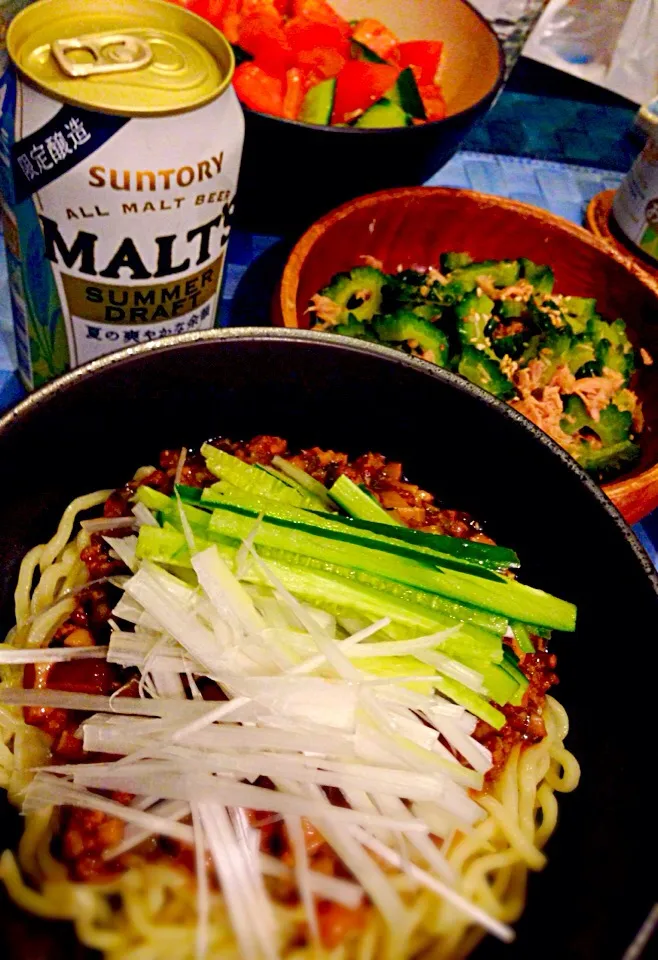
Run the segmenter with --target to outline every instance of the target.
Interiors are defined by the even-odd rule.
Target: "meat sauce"
[[[351,462],[345,453],[313,447],[290,456],[285,439],[271,436],[258,436],[247,442],[217,439],[211,443],[246,462],[270,465],[274,456],[284,457],[329,487],[342,474],[367,487],[391,513],[410,527],[480,542],[492,542],[468,514],[436,505],[433,495],[404,479],[402,465],[376,453],[367,453]],[[507,722],[499,732],[480,720],[473,735],[492,752],[493,765],[487,776],[489,783],[497,777],[514,746],[537,743],[546,735],[541,713],[547,692],[557,681],[555,655],[546,651],[542,639],[533,637],[537,652],[520,657],[519,666],[530,682],[521,705],[501,707]],[[65,862],[73,880],[101,882],[128,865],[125,857],[106,862],[102,854],[122,840],[123,822],[113,817],[93,811],[63,808],[55,853]],[[92,534],[89,546],[80,553],[89,573],[90,585],[78,593],[76,609],[57,631],[50,645],[57,646],[107,644],[109,637],[108,621],[113,604],[111,585],[93,582],[127,571],[99,534]],[[24,685],[95,694],[138,696],[134,672],[97,660],[79,660],[54,665],[25,668]],[[186,454],[182,468],[180,450],[163,450],[157,467],[113,492],[104,505],[104,516],[109,519],[131,516],[131,501],[139,485],[147,485],[171,495],[177,471],[183,484],[202,488],[217,481],[199,454]],[[40,728],[51,737],[53,762],[72,762],[98,759],[98,755],[83,754],[81,739],[74,735],[85,715],[67,710],[27,707],[24,712],[26,722]],[[332,949],[349,933],[363,928],[367,915],[367,905],[352,910],[324,900],[318,904],[318,920],[324,944]],[[250,821],[261,830],[261,849],[291,864],[294,859],[283,823],[253,810]],[[348,876],[342,864],[311,823],[304,823],[305,839],[312,868],[337,876]],[[150,840],[136,851],[148,859],[165,859],[194,872],[194,851],[170,840]],[[204,699],[222,699],[222,690],[206,678],[199,683]],[[294,887],[287,881],[277,881],[276,896],[284,902],[295,897]],[[125,794],[109,794],[117,801],[128,804],[132,798]],[[125,529],[117,529],[116,536],[126,535]]]

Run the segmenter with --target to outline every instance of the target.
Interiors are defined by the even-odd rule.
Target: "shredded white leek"
[[[107,648],[101,647],[72,647],[50,648],[12,648],[0,644],[0,664],[12,664],[17,665],[28,664],[65,662],[80,659],[105,659],[107,655]]]
[[[327,899],[355,909],[366,895],[380,911],[395,943],[404,944],[413,922],[389,867],[404,874],[413,888],[426,887],[499,937],[508,940],[512,932],[457,892],[455,871],[433,838],[450,839],[458,829],[466,835],[485,814],[468,792],[481,789],[492,756],[473,737],[476,720],[466,709],[434,691],[438,677],[450,677],[476,693],[483,690],[482,674],[442,652],[441,647],[460,627],[405,640],[379,639],[391,622],[387,617],[373,623],[315,608],[288,590],[252,545],[259,518],[231,567],[215,545],[198,552],[186,509],[177,492],[178,517],[191,557],[192,571],[180,578],[155,563],[136,558],[137,537],[104,538],[133,574],[117,581],[123,596],[114,609],[110,648],[0,649],[0,663],[44,663],[106,656],[109,662],[140,669],[140,697],[104,697],[53,690],[23,690],[0,686],[0,702],[13,706],[61,707],[93,714],[78,730],[85,751],[119,756],[113,761],[53,766],[38,772],[25,793],[25,812],[56,804],[78,806],[117,816],[126,824],[123,840],[104,855],[108,861],[137,847],[151,835],[167,836],[195,849],[198,918],[196,957],[201,960],[209,954],[209,855],[231,918],[241,956],[247,960],[275,960],[277,953],[276,919],[263,877],[279,877],[296,882],[312,942],[320,943],[316,898]],[[259,830],[250,825],[246,810],[265,811],[284,824],[293,859],[293,867],[259,852]],[[319,831],[354,877],[349,881],[314,870],[304,836],[307,823]],[[138,502],[130,519],[87,523],[87,529],[99,532],[158,523],[151,512]],[[215,703],[202,700],[200,678],[214,680],[225,700]],[[120,791],[135,795],[133,804],[122,805],[97,792]],[[259,586],[245,584],[246,567],[259,569]],[[329,787],[340,791],[347,805],[333,803]],[[183,450],[175,474],[179,482],[186,454]]]

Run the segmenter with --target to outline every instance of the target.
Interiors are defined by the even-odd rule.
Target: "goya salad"
[[[217,26],[233,46],[239,63],[234,76],[234,86],[240,101],[247,107],[258,112],[311,124],[365,128],[405,127],[445,118],[445,104],[437,79],[443,45],[440,40],[402,42],[386,25],[371,17],[347,22],[324,0],[173,0]]]
[[[595,299],[555,294],[552,268],[526,259],[476,262],[466,253],[445,253],[439,267],[403,269],[387,275],[378,260],[365,256],[363,265],[337,275],[310,300],[311,328],[384,343],[452,370],[509,403],[561,444],[584,468],[601,478],[632,464],[641,454],[637,439],[643,428],[642,406],[630,383],[639,360],[622,320],[607,321],[598,314]],[[648,353],[640,350],[641,361],[651,363]]]

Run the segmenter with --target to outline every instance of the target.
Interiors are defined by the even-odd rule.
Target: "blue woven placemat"
[[[579,223],[583,223],[587,206],[593,195],[604,189],[617,188],[624,174],[592,167],[513,156],[494,155],[480,152],[463,151],[459,153],[429,181],[429,185],[437,185],[467,188],[527,202]]]
[[[470,132],[462,144],[463,150],[502,154],[577,164],[590,164],[606,170],[627,171],[642,146],[633,131],[634,106],[615,98],[619,103],[597,103],[543,93],[531,93],[506,89],[492,109]],[[547,88],[559,82],[559,74],[534,70],[531,79],[532,86],[540,86],[542,79]]]

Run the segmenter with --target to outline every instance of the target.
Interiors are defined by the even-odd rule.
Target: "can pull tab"
[[[85,35],[75,38],[54,41],[51,48],[53,56],[64,73],[72,77],[84,77],[103,74],[134,71],[149,64],[153,56],[151,48],[145,41],[134,36],[123,34],[98,33]],[[82,62],[73,56],[77,50],[92,55],[92,61]]]

